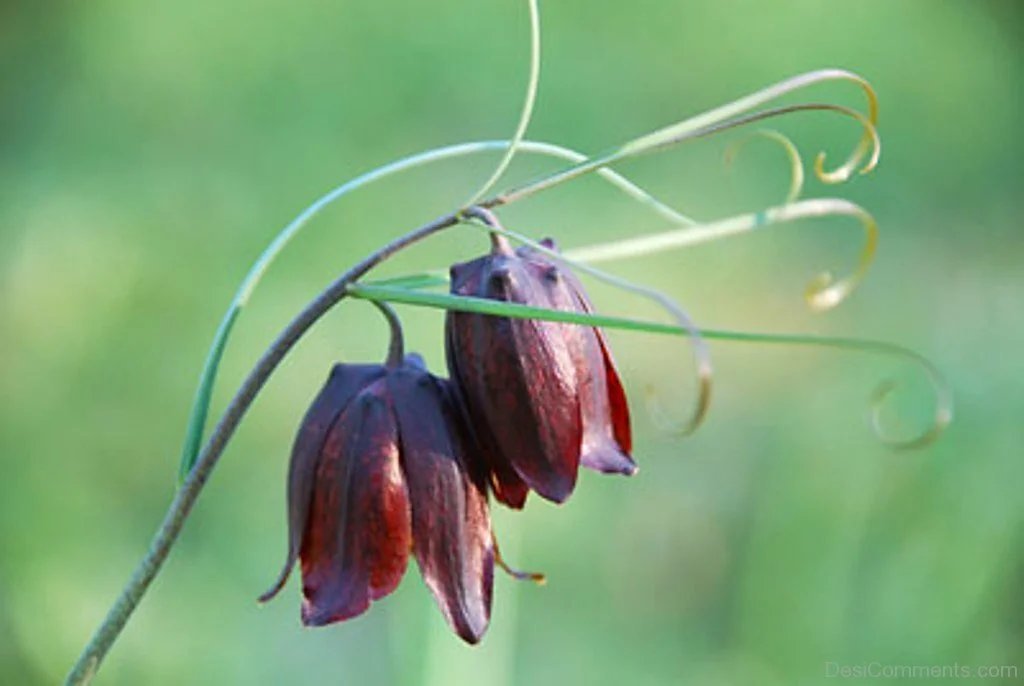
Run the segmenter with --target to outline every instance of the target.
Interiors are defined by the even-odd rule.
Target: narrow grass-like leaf
[[[349,296],[367,300],[381,300],[394,303],[506,317],[543,320],[666,335],[686,335],[686,329],[678,325],[646,321],[637,319],[576,311],[559,310],[481,298],[415,290],[365,283],[357,283],[348,287]]]
[[[498,199],[507,202],[515,201],[625,159],[690,140],[798,111],[832,111],[855,119],[862,125],[863,133],[857,146],[841,166],[831,172],[824,169],[825,155],[821,152],[816,159],[815,170],[819,179],[827,183],[839,183],[847,180],[867,155],[869,160],[859,169],[862,174],[870,172],[877,164],[880,153],[880,144],[876,126],[878,114],[877,96],[866,80],[846,70],[826,69],[803,74],[783,81],[722,106],[631,140],[618,146],[606,150],[561,172],[547,176],[502,193]],[[767,109],[745,114],[756,108],[814,84],[838,80],[851,80],[863,89],[868,99],[868,116],[849,108],[825,103],[807,103]]]
[[[878,241],[878,227],[872,215],[858,205],[842,199],[822,198],[803,200],[753,213],[738,215],[714,222],[643,236],[574,249],[566,251],[566,257],[579,262],[590,263],[647,255],[690,246],[767,227],[775,224],[806,218],[834,216],[850,216],[859,220],[865,235],[865,240],[855,268],[846,276],[836,281],[828,272],[820,274],[808,283],[805,292],[806,301],[813,309],[824,310],[838,305],[851,293],[865,276],[874,258]]]
[[[202,442],[217,370],[222,359],[228,338],[241,309],[241,305],[233,301],[217,330],[206,359],[197,387],[188,421],[179,469],[179,481],[183,481],[194,464]]]
[[[871,407],[872,426],[881,441],[894,448],[905,449],[925,447],[936,439],[953,419],[953,397],[948,382],[931,361],[911,349],[887,342],[852,338],[789,334],[770,334],[701,328],[700,335],[706,339],[732,342],[819,347],[875,354],[898,358],[916,365],[927,377],[935,399],[935,408],[931,425],[918,435],[907,438],[898,438],[888,434],[880,421],[880,406],[896,387],[892,382],[884,382],[873,392]],[[505,317],[535,319],[665,335],[688,336],[688,330],[682,326],[600,314],[564,311],[471,297],[358,284],[349,287],[349,294],[354,297],[408,305]]]
[[[428,272],[383,279],[379,279],[363,282],[377,286],[396,287],[410,289],[418,289],[436,287],[449,286],[449,279],[445,270],[434,270]]]

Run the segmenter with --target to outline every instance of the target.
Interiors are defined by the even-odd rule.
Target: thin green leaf
[[[186,429],[186,434],[179,466],[179,482],[183,481],[194,465],[197,458],[203,437],[216,376],[230,333],[243,307],[235,300],[231,305],[216,332],[200,377]]]
[[[913,350],[887,342],[843,337],[830,337],[795,334],[770,334],[712,329],[700,329],[700,335],[706,339],[734,342],[821,347],[875,354],[898,358],[916,365],[928,378],[935,400],[935,408],[931,425],[916,436],[900,438],[889,435],[881,424],[880,406],[896,387],[892,382],[884,382],[873,392],[871,407],[872,426],[881,442],[898,449],[921,448],[935,441],[952,420],[954,409],[952,392],[946,379],[933,363]],[[688,330],[682,326],[590,313],[562,311],[464,296],[403,290],[404,289],[356,284],[349,288],[349,294],[354,297],[409,305],[506,317],[535,319],[666,335],[689,336]]]
[[[685,335],[686,329],[679,326],[628,318],[573,311],[566,311],[479,298],[421,291],[367,284],[356,284],[349,287],[348,294],[354,297],[369,300],[381,300],[394,303],[507,317],[569,323],[667,335]]]
[[[446,288],[449,284],[449,280],[445,270],[434,270],[428,272],[363,282],[368,285],[389,287],[396,288],[419,289],[444,286]]]
[[[863,279],[874,259],[878,241],[878,226],[872,215],[858,205],[845,200],[833,198],[819,198],[803,200],[753,213],[743,214],[704,224],[643,236],[569,250],[565,253],[566,257],[577,262],[590,263],[646,255],[699,244],[760,229],[772,225],[799,219],[832,216],[848,216],[858,219],[864,234],[864,242],[856,265],[849,274],[838,280],[827,272],[818,275],[807,284],[804,296],[812,309],[825,310],[834,307],[843,301]]]
[[[824,169],[825,153],[819,153],[815,163],[815,173],[824,183],[839,183],[847,180],[867,156],[867,162],[859,169],[862,174],[870,172],[877,164],[880,153],[880,143],[876,127],[878,112],[877,96],[869,83],[860,76],[844,70],[826,69],[803,74],[785,80],[716,108],[641,136],[613,148],[608,149],[567,169],[504,192],[498,197],[507,203],[515,201],[625,159],[673,145],[793,112],[818,110],[831,111],[853,118],[862,125],[863,133],[856,147],[841,166],[830,172]],[[862,88],[868,99],[868,116],[846,107],[824,103],[804,103],[750,112],[756,108],[817,83],[837,80],[852,81]]]

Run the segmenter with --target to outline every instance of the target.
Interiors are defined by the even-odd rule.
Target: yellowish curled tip
[[[816,156],[814,167],[815,174],[820,181],[829,184],[843,183],[848,180],[866,155],[870,154],[867,163],[860,169],[859,174],[868,174],[876,168],[880,157],[881,145],[877,130],[878,112],[878,99],[874,90],[866,80],[852,75],[852,80],[862,87],[868,98],[868,113],[867,117],[852,109],[836,107],[861,122],[864,130],[858,145],[842,165],[831,171],[825,169],[826,154],[822,152]]]
[[[865,240],[856,266],[849,276],[836,281],[830,272],[821,273],[809,282],[805,291],[805,298],[810,308],[816,311],[826,311],[840,304],[859,284],[864,279],[877,251],[878,237],[877,223],[870,214],[858,206],[844,201],[833,200],[833,213],[854,216],[860,220],[865,234]]]

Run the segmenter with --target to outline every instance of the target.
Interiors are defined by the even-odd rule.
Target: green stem
[[[541,61],[540,15],[537,0],[527,0],[530,19],[530,66],[526,93],[518,124],[507,149],[494,172],[474,195],[470,199],[465,206],[470,207],[477,204],[494,186],[498,182],[509,166],[525,134],[532,116],[539,80]]]

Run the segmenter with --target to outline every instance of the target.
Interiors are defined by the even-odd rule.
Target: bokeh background
[[[531,136],[593,152],[804,70],[841,65],[869,78],[881,97],[882,164],[876,173],[836,188],[809,182],[807,195],[848,197],[874,212],[882,231],[881,251],[868,279],[843,307],[822,316],[808,311],[800,298],[805,281],[823,268],[848,269],[861,237],[848,219],[806,221],[693,249],[608,265],[613,272],[671,292],[705,327],[852,335],[905,343],[936,361],[957,393],[957,419],[939,443],[915,453],[895,453],[880,445],[864,422],[874,384],[893,375],[908,382],[889,418],[907,433],[928,421],[931,398],[919,374],[899,361],[822,350],[717,343],[715,404],[704,428],[680,440],[645,408],[649,390],[681,414],[692,396],[691,363],[677,340],[613,332],[613,345],[633,403],[640,474],[629,480],[585,474],[572,501],[558,508],[534,498],[524,513],[495,512],[496,528],[514,563],[549,574],[545,589],[498,577],[492,627],[482,646],[468,649],[449,632],[413,566],[399,591],[356,621],[312,631],[299,627],[297,582],[263,609],[254,602],[277,572],[284,549],[284,475],[294,427],[334,360],[374,360],[382,356],[386,329],[366,303],[343,303],[291,354],[251,411],[203,495],[172,557],[100,672],[101,684],[608,684],[782,685],[826,683],[826,664],[1013,665],[1024,675],[1024,560],[1021,486],[1024,475],[1024,245],[1021,230],[1023,12],[1017,2],[717,2],[561,0],[543,3],[544,66]],[[357,173],[414,151],[463,140],[506,137],[514,127],[527,71],[526,9],[523,1],[104,1],[0,3],[0,683],[59,682],[135,564],[172,496],[184,424],[198,372],[218,319],[249,264],[280,227],[316,196]],[[493,155],[436,165],[363,191],[326,211],[273,267],[235,330],[214,401],[219,410],[256,357],[290,316],[336,274],[380,243],[463,202],[497,162]],[[778,203],[788,184],[785,157],[769,143],[752,143],[730,171],[721,163],[727,135],[627,163],[620,170],[698,218],[722,217]],[[573,246],[667,228],[663,221],[591,177],[503,211],[509,227]],[[859,135],[850,121],[820,113],[778,122],[810,159],[821,148],[839,160]],[[486,249],[478,232],[457,229],[406,254],[382,273],[441,267]],[[442,371],[441,314],[403,309],[411,343]],[[593,294],[603,312],[659,316],[629,296],[595,285]],[[862,106],[861,93],[848,85],[819,87],[806,98]],[[558,163],[523,156],[514,163],[509,182],[554,169]]]

